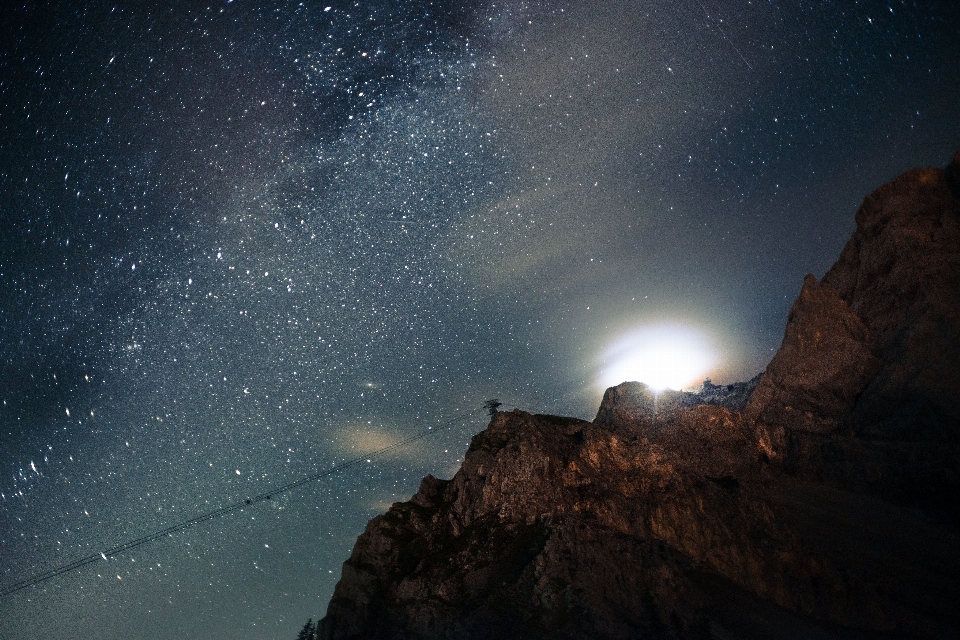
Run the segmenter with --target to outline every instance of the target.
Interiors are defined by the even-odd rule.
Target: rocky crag
[[[857,228],[838,261],[820,282],[808,275],[790,314],[781,348],[759,380],[728,389],[709,385],[694,393],[655,396],[642,384],[628,382],[607,390],[594,422],[514,411],[494,415],[488,429],[474,437],[462,467],[451,481],[425,477],[417,494],[371,521],[357,542],[320,627],[320,638],[891,638],[952,638],[960,636],[960,532],[956,499],[960,478],[960,153],[947,169],[913,170],[868,196],[857,213]]]

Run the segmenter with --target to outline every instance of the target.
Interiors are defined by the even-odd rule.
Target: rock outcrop
[[[766,456],[796,476],[828,481],[841,488],[875,492],[900,503],[913,505],[956,524],[960,513],[952,497],[960,493],[960,452],[957,435],[960,430],[960,200],[960,152],[946,170],[932,168],[909,171],[867,197],[856,214],[857,228],[838,260],[819,283],[809,274],[788,319],[783,345],[763,375],[744,412],[756,424],[758,440]]]
[[[726,385],[713,385],[708,378],[700,387],[687,391],[663,390],[654,395],[640,382],[626,382],[609,389],[604,396],[594,422],[609,425],[624,423],[646,423],[653,424],[660,416],[664,416],[679,408],[703,405],[719,406],[736,411],[742,410],[762,377],[758,374],[752,380]]]
[[[726,389],[707,384],[695,394],[655,394],[642,384],[628,382],[607,390],[594,422],[514,411],[494,414],[488,429],[474,437],[463,464],[451,481],[425,477],[416,496],[372,520],[357,542],[319,629],[321,639],[480,638],[953,638],[960,634],[960,551],[955,504],[960,451],[960,153],[948,169],[911,171],[868,197],[857,214],[857,229],[837,263],[820,282],[808,275],[789,317],[782,347],[759,380]]]

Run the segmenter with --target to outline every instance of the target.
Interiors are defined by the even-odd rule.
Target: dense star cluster
[[[922,9],[900,1],[788,6],[753,2],[614,3],[389,1],[357,2],[74,3],[68,7],[28,0],[4,13],[0,40],[0,588],[382,448],[431,425],[438,434],[265,502],[9,595],[1,601],[0,636],[11,640],[64,632],[99,638],[292,638],[307,618],[320,618],[354,540],[370,517],[414,492],[423,474],[453,475],[471,435],[484,427],[483,401],[494,397],[536,411],[591,417],[599,401],[604,352],[620,338],[650,325],[694,326],[718,354],[714,381],[746,380],[764,367],[781,339],[785,315],[805,272],[822,273],[851,232],[855,207],[868,190],[909,167],[944,163],[958,147],[960,19],[955,8]]]

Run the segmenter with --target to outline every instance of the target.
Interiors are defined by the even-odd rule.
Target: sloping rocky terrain
[[[607,390],[594,422],[514,411],[494,414],[488,429],[474,437],[462,467],[451,481],[425,477],[416,496],[372,520],[357,542],[320,627],[320,638],[954,638],[960,636],[960,543],[956,499],[960,476],[960,153],[947,169],[912,170],[867,197],[857,214],[857,228],[838,261],[820,282],[808,275],[789,317],[782,346],[759,380],[725,388],[706,384],[694,394],[655,394],[632,381]]]

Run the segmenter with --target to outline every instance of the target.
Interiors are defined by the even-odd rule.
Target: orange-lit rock
[[[912,171],[868,196],[857,215],[857,229],[837,263],[820,282],[808,275],[789,317],[782,346],[740,411],[751,384],[722,395],[712,385],[699,394],[654,393],[636,382],[608,389],[594,422],[517,412],[494,414],[488,429],[474,437],[460,470],[451,481],[425,477],[416,496],[372,520],[357,542],[319,629],[324,639],[435,638],[956,638],[960,633],[960,549],[956,501],[960,479],[960,153],[949,168]]]

